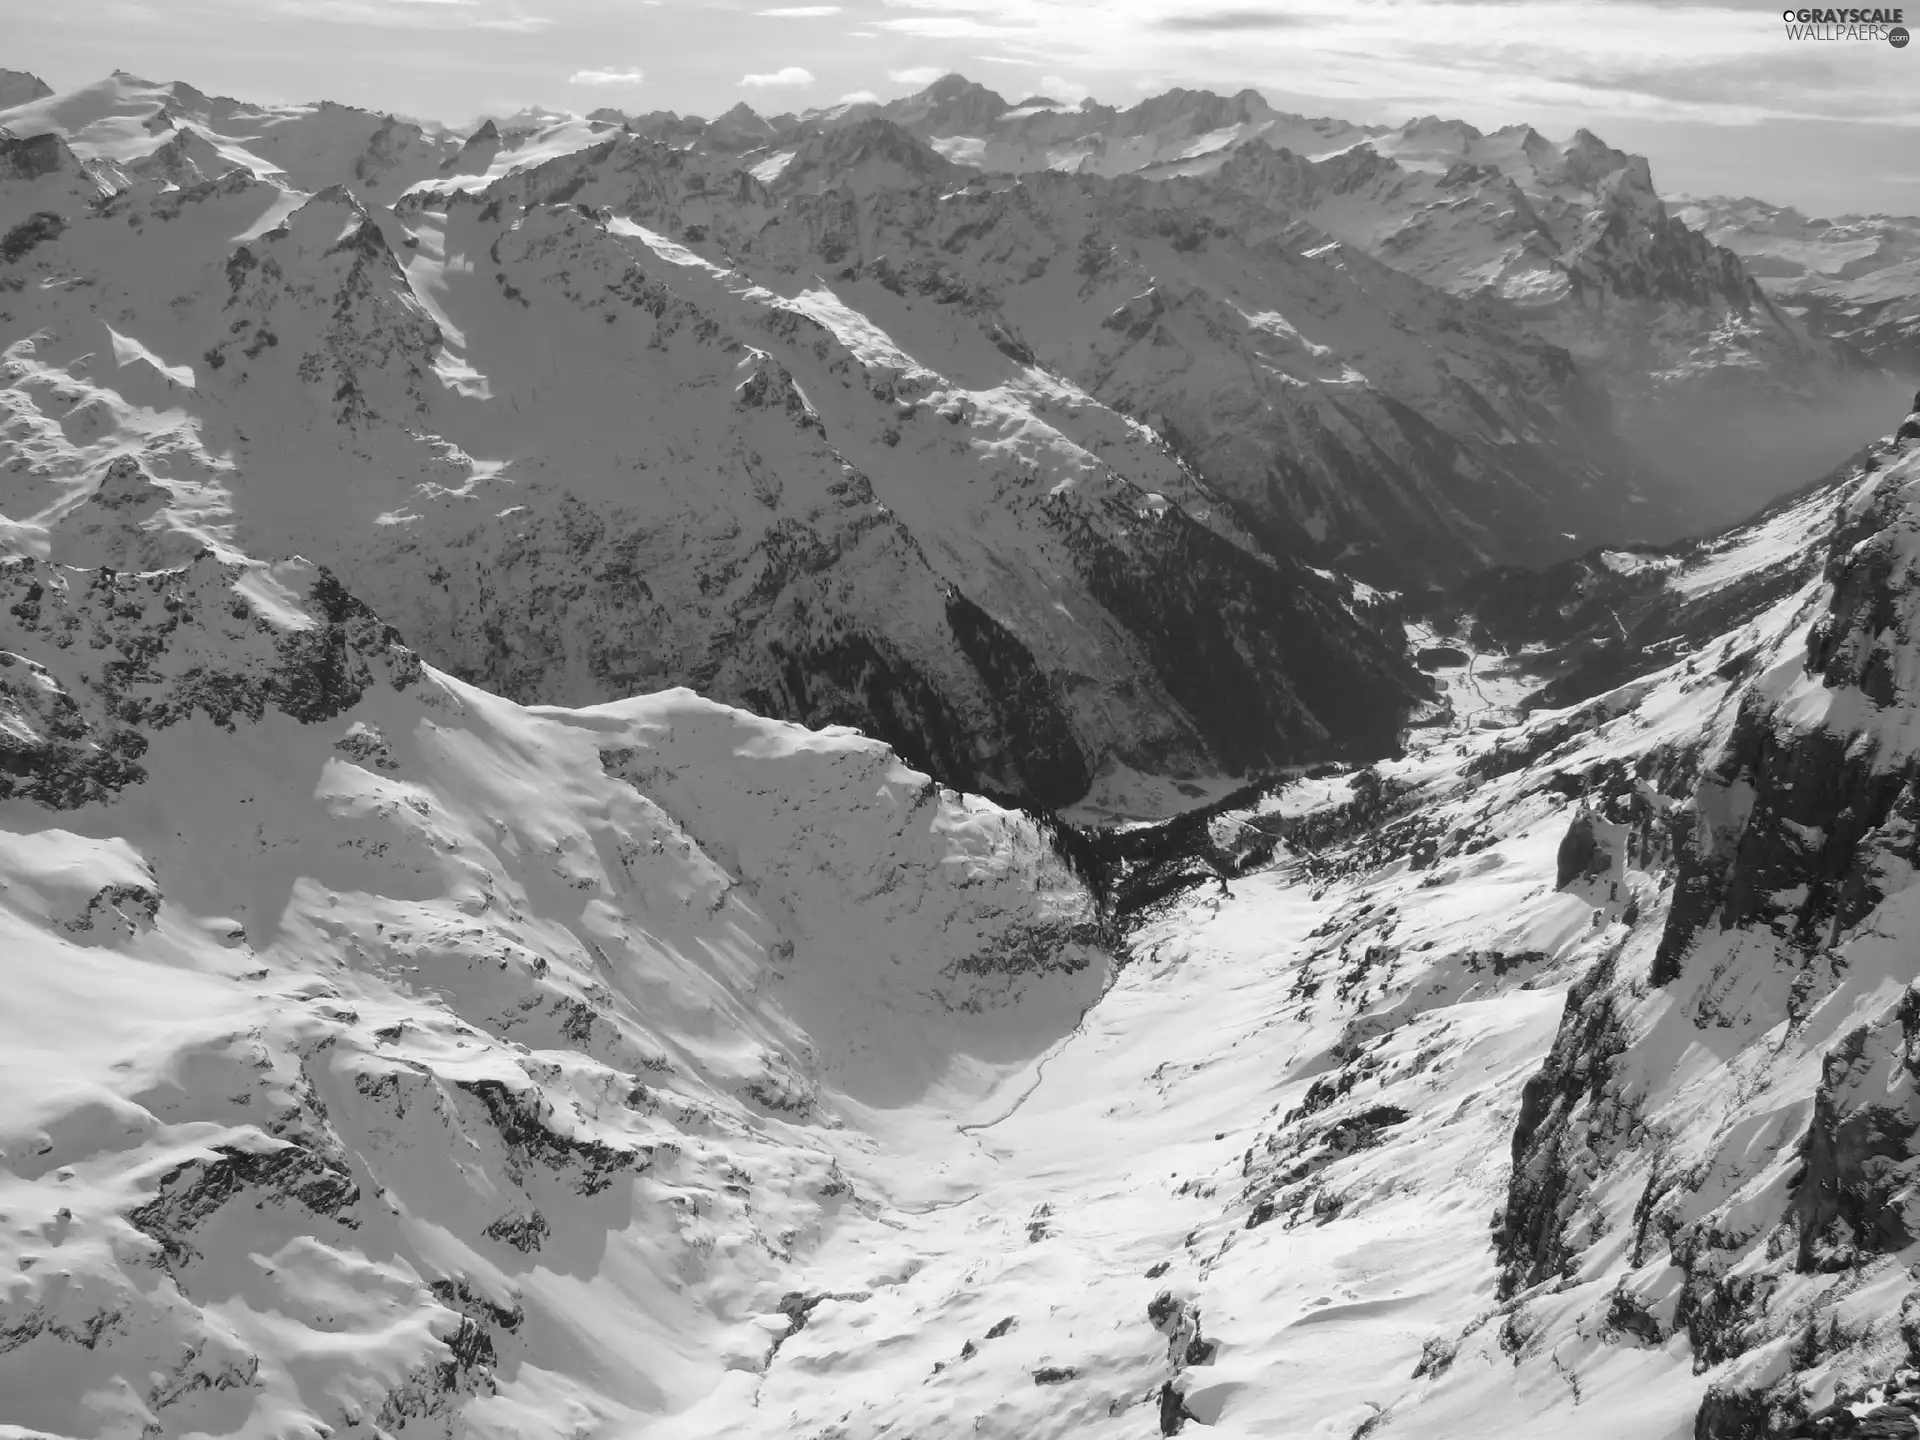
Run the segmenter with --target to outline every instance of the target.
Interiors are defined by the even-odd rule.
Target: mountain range
[[[1734,258],[1666,216],[1643,165],[1584,135],[1557,151],[1537,136],[1420,122],[1388,135],[1273,115],[1257,98],[1176,93],[1126,112],[1006,104],[955,76],[894,107],[853,106],[807,119],[511,116],[460,137],[338,105],[262,107],[124,76],[0,112],[10,135],[11,396],[39,440],[11,439],[36,492],[13,509],[35,554],[86,530],[88,558],[135,565],[216,542],[269,557],[320,550],[344,582],[454,673],[524,701],[592,702],[678,682],[776,716],[864,726],[947,780],[1010,798],[1067,804],[1103,775],[1241,773],[1383,748],[1428,694],[1363,588],[1445,584],[1480,566],[1671,534],[1701,508],[1648,448],[1664,406],[1784,409],[1783,392],[1816,404],[1860,364],[1767,301]],[[110,541],[84,496],[123,458],[158,487]],[[61,414],[79,384],[102,423],[84,436]],[[1267,143],[1314,136],[1320,160]],[[1737,453],[1747,429],[1730,423],[1714,447]],[[1519,209],[1487,220],[1488,185]],[[955,140],[958,125],[986,129],[985,151]],[[1065,155],[1061,135],[1106,137]]]
[[[452,130],[333,104],[261,106],[122,74],[70,93],[0,72],[0,1289],[0,1440],[131,1436],[753,1437],[1521,1434],[1745,1440],[1920,1434],[1916,699],[1920,660],[1920,396],[1905,414],[1907,222],[1658,197],[1646,163],[1601,143],[1423,119],[1395,129],[1277,114],[1258,97],[1175,91],[1126,110],[1004,99],[954,76],[907,100],[785,117],[522,113]]]

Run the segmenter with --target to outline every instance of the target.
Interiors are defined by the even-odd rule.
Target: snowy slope
[[[0,952],[7,975],[0,1094],[0,1397],[8,1434],[346,1433],[575,1434],[683,1406],[769,1354],[787,1270],[846,1222],[871,1229],[874,1201],[841,1132],[873,1107],[985,1101],[1019,1063],[1070,1028],[1106,973],[1086,897],[1029,821],[943,789],[849,731],[801,731],[674,691],[582,711],[526,710],[428,670],[321,570],[201,557],[182,569],[135,575],[8,561],[0,702]]]
[[[1851,949],[1780,973],[1766,919],[1805,906],[1812,880],[1813,943],[1831,943],[1804,820],[1741,788],[1754,715],[1779,704],[1777,726],[1868,725],[1886,759],[1905,755],[1903,710],[1866,711],[1848,676],[1873,665],[1871,645],[1831,623],[1815,628],[1815,675],[1802,673],[1810,617],[1868,615],[1878,577],[1903,575],[1920,416],[1836,500],[1734,538],[1694,572],[1705,590],[1745,562],[1764,575],[1787,540],[1837,557],[1682,660],[1584,705],[1490,733],[1440,725],[1404,759],[1333,786],[1311,779],[1170,832],[1119,838],[1137,917],[1127,967],[1009,1115],[974,1133],[984,1152],[960,1202],[916,1222],[901,1242],[916,1271],[857,1304],[822,1300],[752,1393],[719,1394],[662,1434],[880,1434],[930,1430],[1007,1435],[1543,1434],[1608,1437],[1906,1434],[1915,1411],[1908,1194],[1911,1078],[1903,1058],[1914,960],[1903,905],[1911,878],[1902,781],[1869,761],[1894,809],[1852,867]],[[1772,866],[1765,880],[1714,890],[1762,911],[1693,943],[1706,845]],[[1784,778],[1819,760],[1788,737],[1761,755]],[[1720,839],[1750,801],[1761,849]],[[1897,639],[1896,677],[1912,668],[1904,628]],[[1172,901],[1148,901],[1184,869]],[[1816,782],[1801,808],[1833,794]]]
[[[184,83],[157,84],[121,71],[105,80],[64,94],[50,92],[0,108],[0,125],[22,139],[44,133],[61,134],[83,158],[122,168],[183,140],[194,139],[218,160],[203,177],[211,179],[236,166],[310,192],[350,181],[368,193],[389,191],[435,172],[450,158],[452,148],[412,123],[331,102],[297,105],[265,106],[226,97],[210,97]]]
[[[1474,704],[1513,662],[1475,650],[1401,760],[1290,781],[1165,826],[1074,836],[940,788],[857,735],[770,723],[679,691],[576,710],[518,707],[431,670],[323,570],[212,553],[146,574],[8,561],[0,912],[8,977],[0,1388],[17,1434],[268,1433],[740,1436],[1294,1434],[1665,1436],[1757,1434],[1755,1387],[1871,1407],[1902,1372],[1905,931],[1906,557],[1919,417],[1827,506],[1791,506],[1677,572],[1704,593],[1831,543],[1834,561],[1660,671],[1574,707],[1488,728]],[[1819,869],[1805,829],[1856,792],[1893,803],[1841,872]],[[1845,785],[1809,785],[1804,811],[1767,797],[1828,755]]]

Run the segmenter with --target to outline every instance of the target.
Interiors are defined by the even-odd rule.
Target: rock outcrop
[[[1657,944],[1599,966],[1572,991],[1554,1053],[1528,1091],[1500,1244],[1515,1292],[1588,1274],[1596,1232],[1625,1186],[1639,1187],[1616,1305],[1623,1328],[1656,1342],[1684,1333],[1698,1369],[1717,1373],[1695,1428],[1704,1437],[1898,1433],[1920,1378],[1899,1321],[1920,1205],[1912,1183],[1920,1115],[1913,935],[1916,863],[1915,657],[1920,651],[1920,447],[1902,432],[1854,473],[1825,547],[1825,568],[1793,610],[1800,623],[1756,660],[1726,737],[1673,817],[1673,900]],[[1881,1296],[1863,1312],[1851,1295]]]

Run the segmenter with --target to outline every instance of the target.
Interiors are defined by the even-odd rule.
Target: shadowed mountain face
[[[1457,296],[1491,304],[1506,321],[1570,352],[1612,403],[1644,466],[1686,497],[1701,518],[1724,524],[1841,461],[1910,385],[1913,364],[1904,347],[1901,222],[1884,217],[1835,223],[1815,245],[1834,259],[1810,259],[1788,213],[1751,202],[1704,202],[1672,211],[1657,194],[1648,164],[1584,130],[1561,143],[1519,124],[1486,134],[1462,122],[1424,116],[1397,128],[1275,112],[1259,95],[1171,91],[1131,107],[1008,100],[956,75],[911,98],[775,120],[761,150],[770,166],[816,131],[887,117],[957,163],[990,174],[1068,173],[1184,180],[1180,205],[1245,236],[1303,224]],[[696,146],[733,144],[737,124],[705,138],[697,122],[636,117],[636,130]],[[1639,534],[1670,539],[1669,517],[1646,514]]]
[[[451,670],[528,701],[592,702],[682,682],[783,717],[864,728],[951,782],[1051,806],[1071,803],[1111,767],[1182,776],[1238,774],[1316,758],[1382,753],[1427,689],[1369,591],[1289,553],[1236,513],[1168,439],[1082,383],[1132,342],[1099,324],[1139,274],[1122,266],[1096,294],[1072,268],[1108,207],[1069,195],[1037,226],[1017,215],[944,271],[899,247],[861,273],[860,238],[919,215],[960,254],[967,221],[938,207],[951,166],[896,126],[837,134],[795,166],[839,175],[832,194],[770,187],[722,159],[676,151],[614,131],[485,131],[454,148],[338,107],[272,114],[127,80],[38,105],[70,132],[4,142],[9,352],[9,546],[40,558],[145,567],[207,547],[318,555]],[[1052,268],[1105,352],[1038,360],[988,289],[1008,276],[981,247],[1024,246],[1021,275]],[[1458,566],[1486,536],[1471,526],[1433,562]]]
[[[461,139],[337,105],[263,107],[124,75],[68,95],[31,94],[8,110],[10,317],[36,335],[19,361],[50,388],[106,340],[119,371],[178,387],[194,466],[249,476],[183,506],[165,483],[140,535],[220,537],[272,554],[313,547],[455,671],[529,699],[587,700],[682,680],[795,719],[860,724],[954,781],[1058,805],[1114,766],[1177,775],[1229,774],[1387,746],[1424,686],[1346,575],[1391,590],[1448,583],[1487,564],[1530,563],[1682,529],[1690,512],[1664,426],[1712,454],[1678,467],[1730,496],[1749,484],[1770,424],[1838,381],[1833,356],[1757,289],[1736,258],[1667,216],[1643,164],[1583,132],[1567,144],[1425,118],[1393,131],[1278,115],[1256,96],[1174,92],[1128,110],[1007,102],[954,76],[895,105],[794,116],[505,116]],[[155,433],[144,418],[74,446],[81,478]],[[70,503],[19,512],[47,533],[98,528]],[[76,298],[102,285],[119,303],[118,329],[83,313]]]

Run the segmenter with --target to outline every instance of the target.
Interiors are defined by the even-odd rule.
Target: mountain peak
[[[1586,164],[1605,165],[1611,169],[1622,168],[1629,157],[1623,152],[1611,146],[1587,128],[1583,127],[1575,132],[1563,150],[1569,161],[1577,159]]]
[[[993,95],[996,100],[1000,98],[985,87],[957,72],[953,72],[941,77],[919,93],[921,98],[939,102],[944,102],[970,95]]]
[[[82,169],[81,163],[63,138],[56,134],[45,133],[19,138],[0,130],[0,178],[31,180],[60,171],[77,172]]]
[[[1409,138],[1458,138],[1468,142],[1485,138],[1479,130],[1465,121],[1454,119],[1447,119],[1434,115],[1427,115],[1409,120],[1401,129],[1401,134]]]
[[[923,90],[883,107],[884,112],[897,119],[939,127],[953,127],[965,132],[986,127],[1013,108],[997,93],[956,73],[944,76]]]
[[[0,111],[54,95],[54,90],[37,76],[29,72],[0,68]]]
[[[957,167],[920,138],[883,115],[870,115],[854,123],[815,134],[801,144],[780,178],[785,185],[805,180],[814,186],[848,184],[863,189],[874,182],[910,186],[947,178]]]

